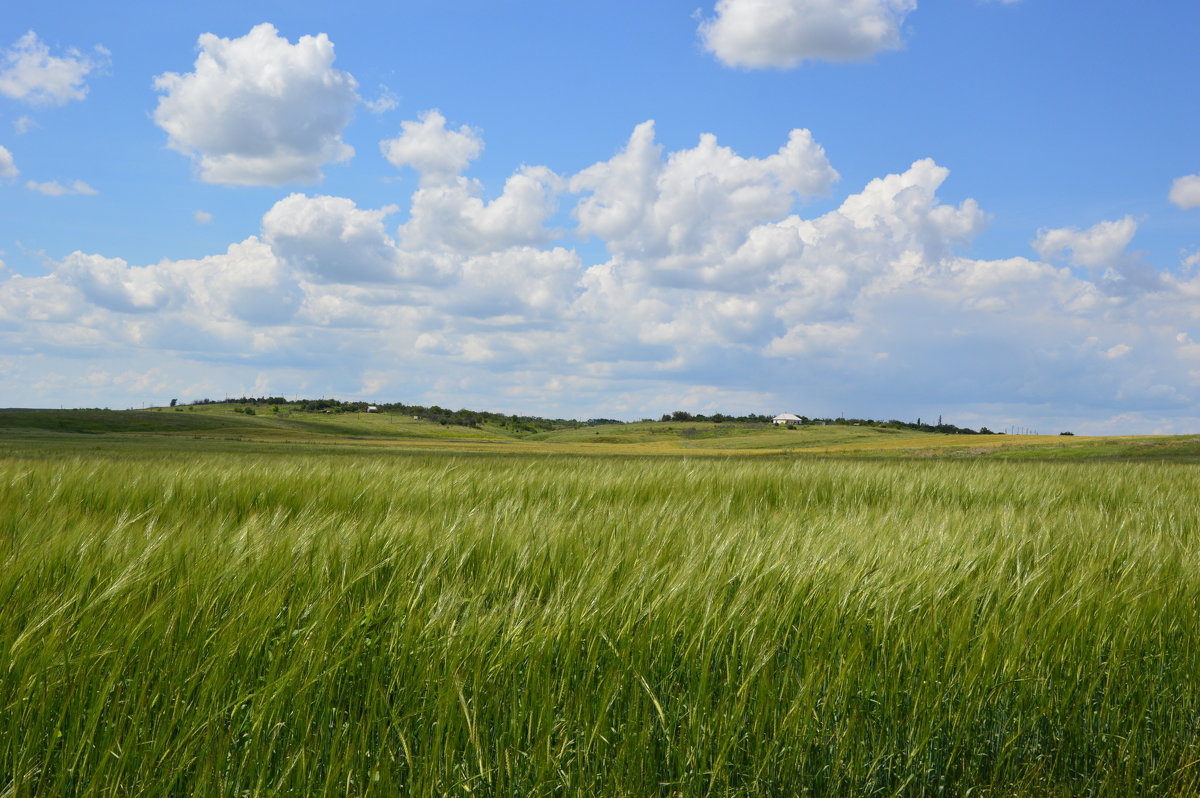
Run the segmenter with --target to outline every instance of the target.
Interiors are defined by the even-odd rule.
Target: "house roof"
[[[777,415],[772,420],[794,420],[798,421],[801,420],[799,416],[789,413],[785,413]]]

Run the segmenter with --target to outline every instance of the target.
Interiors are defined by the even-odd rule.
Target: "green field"
[[[382,416],[245,417],[216,406],[206,410],[75,415],[50,411],[0,412],[0,796],[469,796],[1185,796],[1200,793],[1200,512],[1194,438],[1005,441],[1003,436],[939,436],[837,427],[793,430],[649,424],[514,436]]]
[[[228,403],[134,411],[86,410],[0,410],[0,451],[39,448],[50,450],[112,448],[161,450],[164,446],[190,451],[314,451],[476,452],[481,453],[645,455],[781,455],[888,458],[928,458],[1161,461],[1200,463],[1200,435],[1096,437],[1045,435],[952,435],[851,424],[813,425],[787,429],[768,424],[695,422],[644,422],[577,427],[527,433],[492,425],[473,427],[438,424],[394,413],[314,413],[283,405],[277,411],[259,406],[253,416],[239,412],[245,408]]]

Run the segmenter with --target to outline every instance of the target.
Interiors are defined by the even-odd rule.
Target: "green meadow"
[[[0,410],[0,796],[1185,796],[1200,793],[1200,518],[1195,438],[1026,440],[836,428],[785,430],[652,423],[515,436],[391,417],[239,414],[221,409],[79,414]]]

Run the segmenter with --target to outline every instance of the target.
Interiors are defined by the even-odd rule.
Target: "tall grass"
[[[1036,795],[1185,795],[1200,792],[1200,512],[1195,471],[1186,466],[1123,465],[427,456],[110,456],[97,455],[0,459],[0,796],[485,795],[489,796]]]

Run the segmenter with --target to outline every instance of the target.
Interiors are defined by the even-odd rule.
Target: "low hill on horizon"
[[[1071,460],[1116,459],[1200,461],[1200,436],[1082,436],[943,433],[856,422],[778,426],[765,421],[720,421],[670,420],[627,422],[604,420],[536,423],[499,414],[465,425],[382,409],[374,411],[303,407],[302,403],[264,404],[209,402],[203,404],[135,410],[0,409],[0,452],[15,447],[68,447],[106,443],[140,449],[195,447],[241,449],[303,446],[340,449],[453,451],[525,454],[688,455],[787,455],[810,456],[986,458]]]

